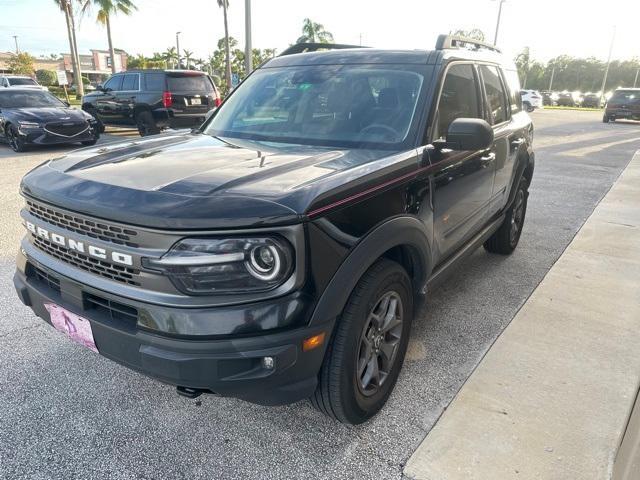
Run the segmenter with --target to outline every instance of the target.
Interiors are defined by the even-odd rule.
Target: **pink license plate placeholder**
[[[44,305],[50,314],[51,322],[56,329],[64,333],[74,341],[92,350],[97,353],[98,351],[93,336],[91,325],[88,320],[73,313],[55,304],[47,303]]]

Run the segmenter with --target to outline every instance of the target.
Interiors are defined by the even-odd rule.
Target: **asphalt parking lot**
[[[320,416],[307,402],[272,409],[208,395],[193,401],[176,395],[174,389],[146,378],[68,341],[21,305],[13,290],[14,253],[22,234],[18,214],[21,203],[17,191],[21,175],[45,160],[63,154],[66,148],[17,154],[0,144],[0,314],[0,478],[59,479],[110,478],[116,479],[153,478],[263,479],[268,478],[401,478],[404,464],[497,337],[555,261],[640,146],[640,123],[603,124],[599,112],[549,110],[532,113],[536,128],[536,166],[524,230],[518,250],[508,258],[488,254],[480,248],[447,282],[430,294],[424,309],[415,320],[408,355],[396,389],[384,410],[365,426],[347,427]]]

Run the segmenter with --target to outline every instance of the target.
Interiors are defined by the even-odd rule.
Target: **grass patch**
[[[564,110],[585,111],[603,111],[603,109],[601,108],[580,107],[558,106],[544,106],[544,109],[555,110]]]

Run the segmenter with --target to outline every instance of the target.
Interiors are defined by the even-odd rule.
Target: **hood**
[[[17,108],[9,110],[13,120],[26,121],[41,123],[56,121],[71,121],[75,122],[88,120],[86,114],[82,111],[68,107],[43,107],[39,108]]]
[[[198,133],[168,134],[76,151],[42,165],[25,176],[21,187],[25,194],[71,210],[126,223],[159,228],[225,228],[297,222],[316,198],[326,191],[349,181],[348,171],[366,167],[376,160],[389,155],[388,151],[336,149],[221,139]]]

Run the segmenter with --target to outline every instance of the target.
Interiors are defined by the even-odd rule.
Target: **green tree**
[[[186,63],[186,68],[189,69],[191,68],[191,61],[193,57],[193,53],[195,52],[185,49],[184,48],[183,52]]]
[[[98,23],[106,27],[110,55],[111,57],[111,67],[112,73],[116,73],[115,56],[115,52],[112,39],[110,22],[111,16],[120,13],[127,15],[131,15],[137,8],[132,0],[79,0],[83,4],[82,9],[82,13],[88,12],[94,4],[98,9],[96,20]]]
[[[229,0],[217,0],[218,6],[223,9],[224,22],[225,38],[225,77],[228,89],[231,90],[231,51],[230,40],[228,28],[228,20],[227,13],[229,5]]]
[[[64,13],[67,27],[67,31],[70,48],[70,52],[75,83],[76,85],[76,93],[78,97],[82,97],[84,94],[84,90],[81,78],[81,73],[75,31],[75,26],[74,11],[72,7],[72,0],[54,0],[55,3],[63,13]]]
[[[330,43],[334,41],[333,35],[325,29],[325,27],[321,24],[313,22],[310,18],[305,18],[303,22],[302,32],[302,36],[297,39],[296,43]]]
[[[48,70],[42,69],[36,70],[36,79],[40,85],[48,86],[57,85],[57,77],[55,72]]]
[[[33,75],[35,70],[34,65],[35,58],[26,52],[23,52],[12,56],[7,62],[10,70],[15,74],[24,75]]]
[[[171,63],[171,68],[175,68],[178,57],[177,52],[175,47],[170,47],[162,54],[162,58],[164,61],[167,69],[168,68]]]

